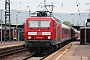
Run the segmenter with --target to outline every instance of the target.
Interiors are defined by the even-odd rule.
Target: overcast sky
[[[54,8],[54,12],[67,13],[77,13],[79,9],[80,12],[88,12],[87,8],[88,10],[90,7],[90,5],[85,5],[88,3],[90,3],[90,0],[46,0],[46,4],[51,4],[53,1],[53,3],[55,7]],[[12,0],[10,1],[11,3],[11,9],[18,10],[29,10],[30,9],[32,11],[40,10],[42,8],[38,5],[43,5],[44,4],[44,0]],[[4,9],[5,1],[6,0],[0,0],[0,9]],[[29,6],[29,8],[26,7]],[[78,7],[77,5],[78,3]],[[38,6],[39,6],[39,7],[38,8]]]

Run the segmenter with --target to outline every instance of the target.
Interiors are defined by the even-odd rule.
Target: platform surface
[[[25,44],[25,41],[13,41],[9,42],[11,41],[4,42],[3,40],[2,44],[0,41],[0,47],[13,45],[18,44]]]
[[[90,45],[80,45],[80,43],[79,42],[75,42],[75,44],[64,54],[63,55],[63,56],[58,59],[60,60],[90,60]]]

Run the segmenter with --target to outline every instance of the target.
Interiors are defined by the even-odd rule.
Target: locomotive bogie
[[[25,40],[26,43],[26,47],[28,49],[28,51],[30,51],[32,54],[33,52],[36,53],[37,52],[37,53],[41,53],[42,52],[42,53],[46,53],[47,52],[49,53],[51,51],[52,53],[53,51],[51,51],[52,50],[52,47],[54,43],[53,43],[53,40]],[[49,50],[50,50],[50,51]]]

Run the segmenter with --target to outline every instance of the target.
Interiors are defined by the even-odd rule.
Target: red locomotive
[[[63,24],[57,19],[54,17],[46,15],[48,14],[44,11],[39,11],[37,14],[37,16],[33,16],[29,17],[26,19],[26,23],[24,27],[24,30],[25,44],[26,42],[25,46],[26,46],[28,51],[30,51],[30,53],[38,53],[51,52],[57,50],[59,48],[65,43],[71,40],[71,27],[69,27]]]

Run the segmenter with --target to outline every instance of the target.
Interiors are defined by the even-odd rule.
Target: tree
[[[69,21],[64,21],[63,24],[68,25],[66,26],[72,27],[73,23],[72,25]]]
[[[0,24],[3,23],[3,22],[0,18]]]
[[[22,24],[25,25],[25,22]]]

